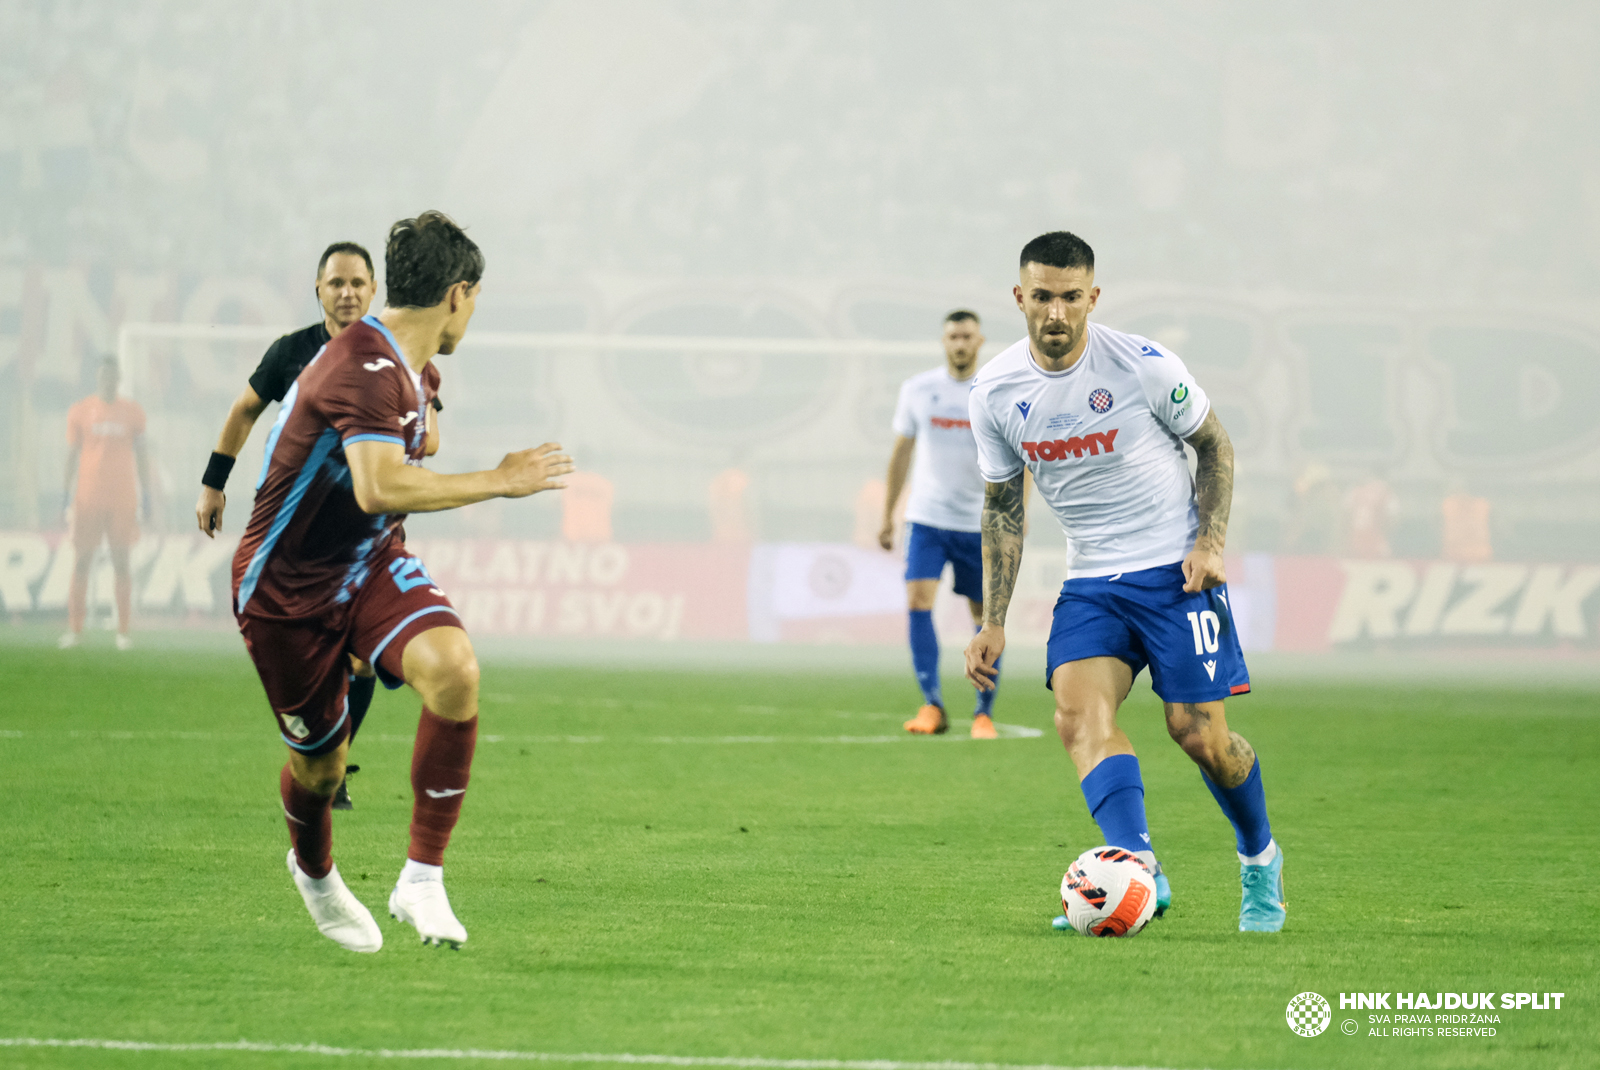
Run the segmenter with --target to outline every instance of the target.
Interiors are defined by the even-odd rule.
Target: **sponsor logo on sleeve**
[[[1188,398],[1189,394],[1188,387],[1184,384],[1180,384],[1172,390],[1170,395],[1171,401],[1175,404],[1181,404]]]
[[[363,363],[363,367],[368,371],[375,372],[388,368],[396,367],[395,363],[387,358],[380,357],[376,361]]]

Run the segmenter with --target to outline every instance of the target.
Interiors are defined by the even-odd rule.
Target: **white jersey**
[[[949,530],[974,533],[980,531],[985,485],[978,466],[978,457],[970,422],[968,400],[976,378],[954,380],[944,366],[910,377],[901,386],[892,425],[896,434],[916,440],[906,517],[913,522]]]
[[[1056,514],[1069,540],[1068,578],[1113,575],[1180,562],[1191,549],[1198,527],[1197,502],[1181,439],[1195,432],[1210,410],[1209,400],[1178,357],[1147,339],[1089,323],[1087,345],[1080,359],[1064,372],[1047,373],[1034,361],[1026,338],[1002,352],[979,372],[970,399],[970,412],[983,478],[1003,483],[1028,468],[1043,499]]]

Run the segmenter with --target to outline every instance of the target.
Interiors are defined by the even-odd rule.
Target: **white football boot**
[[[396,920],[415,926],[423,943],[459,949],[467,941],[468,933],[456,918],[450,905],[442,879],[407,880],[403,877],[396,885],[389,898],[389,912]]]
[[[334,865],[326,877],[319,880],[309,877],[298,865],[292,848],[287,855],[287,867],[320,933],[349,950],[364,953],[377,952],[382,946],[381,931],[369,911],[348,889]]]

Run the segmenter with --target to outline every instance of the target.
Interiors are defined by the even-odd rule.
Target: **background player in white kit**
[[[966,649],[967,674],[979,688],[988,685],[1005,644],[1003,628],[1022,553],[1023,473],[1027,469],[1070,540],[1068,577],[1056,606],[1047,653],[1047,683],[1055,692],[1057,730],[1077,769],[1085,800],[1107,843],[1138,853],[1157,873],[1158,914],[1171,906],[1171,890],[1152,853],[1137,757],[1115,717],[1138,672],[1148,664],[1155,692],[1164,700],[1168,732],[1200,768],[1204,781],[1235,829],[1242,887],[1239,930],[1277,932],[1284,924],[1282,853],[1270,834],[1258,759],[1249,743],[1227,727],[1223,699],[1251,689],[1227,599],[1223,554],[1233,481],[1231,444],[1206,396],[1177,357],[1149,340],[1087,323],[1098,298],[1092,249],[1073,234],[1054,231],[1023,248],[1016,300],[1027,320],[1028,337],[1000,354],[975,378],[969,410],[986,488],[982,525],[985,591],[983,627]],[[1195,448],[1199,469],[1190,477],[1183,442]]]
[[[975,625],[981,622],[983,592],[980,523],[984,491],[968,414],[968,399],[984,338],[977,314],[963,309],[950,312],[944,322],[942,339],[947,364],[909,378],[901,385],[893,421],[896,437],[888,467],[883,522],[878,541],[885,551],[893,549],[894,513],[914,457],[906,516],[908,522],[907,555],[908,632],[914,670],[925,701],[917,714],[903,726],[914,734],[941,734],[948,729],[939,671],[939,645],[932,617],[939,582],[947,561],[953,568],[955,593],[968,599]],[[979,689],[971,730],[972,738],[997,738],[991,714],[998,683],[998,661],[992,687]]]

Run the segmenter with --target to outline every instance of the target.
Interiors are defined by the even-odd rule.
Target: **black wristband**
[[[202,478],[202,485],[219,491],[223,491],[236,459],[223,453],[212,451],[205,473]]]

